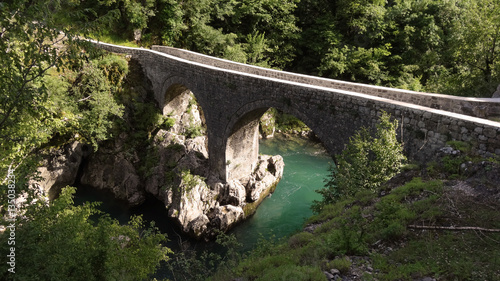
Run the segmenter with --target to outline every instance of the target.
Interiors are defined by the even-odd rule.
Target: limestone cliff
[[[192,95],[187,94],[187,101],[178,104],[175,111],[169,111],[169,117],[175,119],[175,123],[170,130],[159,130],[154,137],[154,145],[157,150],[158,160],[145,181],[145,190],[164,203],[169,210],[168,215],[174,219],[185,232],[197,237],[209,237],[215,234],[216,229],[226,231],[239,222],[252,214],[257,206],[273,189],[282,176],[284,164],[281,156],[260,156],[258,168],[246,178],[241,180],[234,180],[227,183],[221,181],[209,171],[208,166],[207,138],[203,135],[191,134],[193,127],[198,128],[194,131],[204,132],[204,122],[201,109],[197,106]]]
[[[110,190],[118,198],[127,201],[130,206],[140,205],[149,194],[161,201],[168,210],[168,214],[180,227],[184,232],[198,238],[208,238],[214,236],[217,230],[227,231],[236,224],[254,213],[259,203],[271,193],[282,176],[284,164],[281,156],[259,156],[258,164],[253,173],[240,180],[233,180],[227,183],[219,180],[208,168],[207,138],[205,134],[203,113],[196,103],[193,95],[187,92],[174,108],[166,113],[170,122],[169,128],[154,130],[147,148],[130,148],[130,140],[133,136],[133,132],[123,132],[118,136],[100,145],[99,150],[94,152],[87,146],[77,142],[49,151],[39,171],[44,179],[37,184],[54,197],[64,186],[78,183],[100,189]]]
[[[34,185],[45,194],[44,195],[52,199],[59,193],[62,188],[75,182],[79,168],[82,162],[83,157],[88,155],[91,152],[89,147],[77,141],[70,143],[58,148],[52,148],[45,152],[40,168],[38,170],[40,181],[32,181],[30,185]]]

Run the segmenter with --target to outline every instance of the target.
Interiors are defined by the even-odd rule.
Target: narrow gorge
[[[131,71],[127,78],[130,89],[130,96],[125,104],[125,114],[116,127],[114,137],[100,144],[95,152],[91,146],[76,141],[63,146],[52,148],[45,153],[43,165],[38,169],[43,180],[33,183],[51,199],[55,198],[63,187],[70,185],[82,185],[111,191],[117,199],[125,200],[130,207],[142,204],[148,196],[152,196],[163,203],[168,210],[168,216],[176,222],[184,233],[199,239],[209,239],[214,237],[220,230],[226,232],[239,222],[251,216],[263,199],[273,192],[283,174],[284,164],[282,156],[259,155],[258,163],[252,173],[240,179],[224,182],[209,170],[206,129],[202,108],[198,105],[194,96],[189,90],[174,91],[176,95],[169,98],[161,113],[152,97],[150,84],[141,72],[141,68],[133,60],[129,62]]]

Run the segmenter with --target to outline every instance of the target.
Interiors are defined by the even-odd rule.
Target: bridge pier
[[[239,120],[235,125],[226,142],[226,152],[225,150],[226,167],[225,180],[229,181],[234,179],[239,180],[244,178],[251,174],[255,170],[259,154],[259,122],[260,118],[267,109],[260,109],[249,113]]]

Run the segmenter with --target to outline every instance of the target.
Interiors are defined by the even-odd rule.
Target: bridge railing
[[[151,49],[187,60],[220,68],[267,77],[306,84],[360,93],[389,99],[457,113],[482,118],[496,118],[500,117],[500,99],[484,98],[471,98],[429,93],[425,93],[399,89],[362,84],[305,75],[270,69],[244,64],[200,54],[198,53],[166,46],[153,45]]]

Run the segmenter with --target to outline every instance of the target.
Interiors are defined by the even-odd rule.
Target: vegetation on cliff
[[[60,199],[48,204],[35,200],[34,190],[27,188],[40,162],[39,151],[52,146],[59,146],[72,140],[80,140],[93,145],[94,149],[121,128],[135,129],[128,152],[149,142],[155,131],[172,125],[171,120],[152,110],[123,85],[128,69],[124,57],[107,56],[86,47],[77,35],[122,41],[134,40],[138,45],[164,44],[188,49],[237,61],[351,81],[464,96],[490,96],[500,81],[500,6],[497,0],[434,0],[371,1],[366,0],[238,1],[228,0],[178,1],[174,0],[38,1],[14,0],[0,3],[0,166],[2,215],[8,218],[9,175],[14,171],[16,195],[24,194],[31,206],[24,210],[16,226],[18,263],[26,275],[15,275],[20,279],[60,279],[61,274],[68,279],[144,279],[169,252],[157,244],[165,238],[152,229],[144,231],[138,218],[128,226],[121,226],[104,216],[95,224],[89,219],[96,212],[93,205],[72,207],[70,188],[61,194]],[[212,278],[219,280],[241,276],[251,280],[281,278],[286,275],[291,279],[324,279],[325,272],[334,269],[345,275],[361,269],[360,277],[387,280],[417,278],[431,276],[445,279],[499,279],[498,234],[487,231],[498,229],[498,179],[493,176],[499,170],[496,160],[481,162],[466,154],[466,144],[452,143],[460,146],[461,155],[450,154],[427,166],[405,172],[399,178],[404,186],[394,189],[390,182],[375,188],[376,192],[344,192],[349,195],[324,205],[320,213],[311,219],[309,230],[272,245],[266,242],[237,265],[235,256]],[[148,122],[128,124],[120,118],[127,113],[136,114]],[[150,163],[143,162],[141,173],[150,174]],[[193,127],[189,135],[199,135],[199,128]],[[5,247],[7,236],[2,235],[0,241]],[[452,226],[473,227],[453,230]],[[451,175],[454,180],[442,180]]]
[[[132,219],[129,225],[121,226],[115,221],[106,216],[99,216],[95,204],[73,206],[71,196],[75,189],[65,189],[57,200],[49,203],[39,197],[38,189],[29,187],[29,182],[37,177],[36,169],[40,164],[42,152],[52,147],[58,147],[76,140],[91,144],[96,149],[102,141],[112,136],[112,129],[123,114],[124,78],[128,72],[128,62],[122,57],[105,55],[100,52],[95,52],[84,42],[78,40],[77,34],[85,34],[101,26],[102,21],[109,19],[106,15],[94,21],[88,19],[84,10],[79,10],[77,2],[57,1],[20,1],[0,2],[0,85],[0,130],[1,226],[10,226],[0,235],[2,256],[6,257],[15,248],[13,264],[1,263],[2,280],[41,280],[60,279],[83,280],[136,280],[145,278],[154,271],[160,261],[166,259],[168,250],[159,244],[166,239],[153,228],[145,227],[139,218]]]
[[[402,159],[399,155],[392,161],[363,162],[365,165],[348,165],[349,169],[341,168],[334,171],[335,180],[328,180],[321,193],[324,197],[322,201],[315,204],[317,213],[307,221],[303,230],[289,237],[275,241],[268,239],[247,255],[240,258],[237,266],[219,268],[210,280],[232,280],[236,277],[246,280],[274,280],[284,277],[291,280],[330,280],[355,278],[363,280],[422,280],[427,277],[442,280],[500,280],[500,255],[498,251],[500,238],[500,218],[499,159],[485,160],[473,157],[467,153],[467,144],[459,142],[449,142],[450,147],[443,148],[435,161],[426,166],[406,165],[401,173],[388,181],[390,177],[376,181],[376,185],[367,187],[360,182],[353,183],[352,172],[364,171],[363,175],[369,179],[371,171],[390,170]],[[364,131],[351,139],[347,149],[339,157],[341,165],[365,159],[366,153],[374,147]],[[377,135],[395,135],[394,128],[390,126],[378,126],[383,129]],[[399,152],[388,145],[387,152]],[[387,121],[384,116],[381,123],[388,125]],[[361,145],[370,143],[369,147]]]

